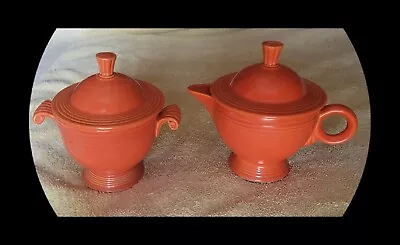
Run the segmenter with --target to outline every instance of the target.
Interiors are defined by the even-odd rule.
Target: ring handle
[[[345,142],[352,138],[355,134],[358,128],[358,120],[356,114],[348,107],[344,105],[338,104],[332,104],[324,106],[320,112],[319,117],[314,134],[315,138],[320,141],[326,144],[333,145],[340,144]],[[344,117],[347,122],[346,128],[342,132],[333,135],[326,133],[322,126],[323,120],[332,115],[340,115]]]

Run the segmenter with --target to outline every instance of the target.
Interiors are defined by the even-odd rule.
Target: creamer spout
[[[207,110],[211,116],[213,116],[214,110],[215,101],[213,97],[211,95],[210,90],[211,84],[196,84],[188,87],[188,89],[189,93],[195,97]]]

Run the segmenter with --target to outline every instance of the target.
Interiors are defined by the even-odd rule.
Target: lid
[[[89,126],[99,126],[125,124],[141,119],[159,112],[162,108],[164,103],[164,96],[156,87],[146,82],[138,80],[114,71],[116,59],[116,54],[109,52],[96,53],[96,56],[99,72],[90,76],[78,83],[74,84],[59,92],[53,100],[52,105],[57,116],[66,123],[76,123]]]
[[[299,113],[318,108],[326,102],[326,96],[323,90],[317,85],[312,82],[302,78],[294,71],[288,67],[279,63],[279,57],[283,47],[283,43],[276,41],[266,41],[262,43],[263,53],[263,62],[248,66],[238,72],[226,75],[215,81],[211,87],[211,93],[220,102],[235,108],[255,113],[262,114],[277,115]]]

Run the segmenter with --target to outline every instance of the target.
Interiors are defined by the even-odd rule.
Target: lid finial
[[[279,63],[278,62],[280,54],[283,48],[283,43],[282,43],[278,41],[264,41],[262,44],[263,48],[263,52],[264,58],[263,62],[266,67],[275,67],[279,66]]]
[[[116,54],[115,54],[111,52],[101,52],[96,54],[96,57],[99,69],[99,76],[104,77],[109,77],[113,75],[114,73],[114,67],[116,58]]]

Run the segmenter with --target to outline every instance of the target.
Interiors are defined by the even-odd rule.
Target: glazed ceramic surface
[[[354,112],[344,105],[336,104],[327,105],[327,95],[317,84],[305,78],[300,77],[297,73],[279,62],[279,56],[284,45],[277,41],[267,41],[262,43],[264,57],[263,62],[246,67],[240,71],[225,75],[210,84],[198,84],[189,86],[188,91],[203,104],[210,114],[223,141],[232,151],[227,162],[234,173],[247,180],[255,182],[273,182],[283,179],[289,172],[288,158],[298,151],[301,147],[320,142],[332,145],[346,142],[356,133],[358,125],[357,118]],[[333,135],[326,134],[321,124],[325,118],[334,114],[342,115],[347,121],[347,127],[339,134]]]
[[[122,191],[131,187],[139,181],[144,175],[144,168],[143,159],[150,150],[154,140],[158,136],[161,126],[166,122],[173,131],[178,128],[181,118],[180,108],[176,105],[171,105],[164,107],[164,97],[162,92],[150,83],[132,78],[114,71],[114,67],[116,60],[116,54],[108,52],[103,52],[96,55],[97,62],[99,67],[99,72],[62,90],[51,100],[47,100],[41,103],[34,113],[33,120],[36,124],[41,124],[46,117],[52,118],[59,128],[65,146],[70,155],[76,162],[84,167],[83,178],[88,187],[99,191],[110,192]]]

